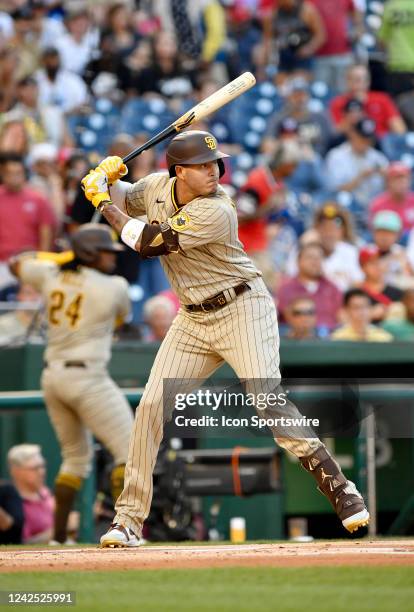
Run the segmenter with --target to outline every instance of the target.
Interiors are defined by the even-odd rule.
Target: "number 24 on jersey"
[[[48,316],[49,323],[56,326],[61,325],[66,319],[70,326],[70,327],[75,328],[81,316],[81,311],[83,300],[83,293],[78,293],[68,304],[66,294],[62,291],[56,290],[51,292],[49,297]]]

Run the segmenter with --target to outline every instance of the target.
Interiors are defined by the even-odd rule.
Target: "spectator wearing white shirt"
[[[73,144],[71,137],[68,131],[64,114],[58,106],[42,104],[39,99],[39,88],[36,79],[32,75],[20,81],[17,86],[16,95],[17,102],[4,119],[22,121],[29,141],[31,145],[38,142],[50,142],[54,144],[58,147],[69,146]]]
[[[88,102],[88,93],[86,84],[80,76],[74,73],[62,69],[58,50],[52,47],[47,47],[42,54],[42,69],[36,73],[36,78],[39,88],[39,99],[42,105],[55,105],[60,107],[63,112],[68,113],[72,112],[76,109]]]
[[[343,209],[335,202],[328,202],[316,212],[314,224],[318,239],[323,248],[325,256],[323,263],[323,269],[325,276],[343,292],[363,280],[363,275],[358,261],[359,251],[353,243],[354,239],[351,221],[348,212]]]
[[[65,31],[65,28],[62,19],[57,16],[49,16],[50,8],[51,8],[46,0],[31,0],[31,8],[33,16],[33,29],[42,49],[52,45],[62,36]]]
[[[58,150],[56,146],[51,143],[45,142],[33,144],[28,159],[31,171],[31,175],[29,184],[49,200],[52,206],[59,229],[62,225],[65,212],[65,196],[63,188],[63,182],[59,173],[58,156]]]
[[[380,251],[382,260],[386,263],[386,272],[385,279],[388,284],[393,285],[401,289],[414,288],[414,268],[410,263],[408,257],[407,249],[398,242],[401,236],[403,227],[401,219],[395,211],[389,210],[381,210],[373,217],[372,224],[372,230],[374,243]]]
[[[314,220],[313,227],[304,234],[301,239],[301,245],[311,242],[317,242],[322,246],[324,254],[323,269],[324,276],[330,281],[342,292],[346,291],[357,283],[363,281],[363,274],[358,261],[359,253],[358,248],[353,244],[354,238],[352,225],[349,213],[333,201],[329,201],[316,211]],[[289,258],[288,271],[289,275],[294,276],[297,272],[296,258],[298,254],[292,252]]]
[[[70,11],[65,19],[66,31],[61,38],[56,41],[56,46],[59,52],[63,69],[74,72],[81,75],[98,47],[99,41],[99,34],[97,29],[91,27],[88,11],[83,7]]]
[[[414,270],[414,230],[413,228],[410,232],[408,239],[407,245],[407,249],[406,251],[409,263],[412,270]]]
[[[345,191],[351,193],[360,205],[368,209],[371,199],[384,190],[383,173],[388,164],[387,158],[373,146],[375,139],[375,121],[365,118],[360,120],[348,130],[347,141],[329,152],[326,158],[326,169],[329,186],[334,192]]]

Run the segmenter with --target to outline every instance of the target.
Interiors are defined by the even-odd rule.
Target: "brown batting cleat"
[[[115,548],[138,547],[140,546],[145,542],[137,537],[132,530],[117,523],[113,523],[107,532],[100,539],[100,548]]]
[[[347,486],[343,489],[335,496],[335,501],[336,507],[334,507],[345,528],[351,533],[355,532],[361,527],[368,525],[370,517],[362,497],[356,488],[355,484],[351,481],[347,481]]]
[[[361,527],[368,525],[370,517],[362,497],[353,482],[346,479],[338,464],[331,456],[325,447],[320,447],[311,455],[300,459],[302,466],[313,475],[318,484],[318,490],[327,497],[345,528],[351,533],[356,531]]]

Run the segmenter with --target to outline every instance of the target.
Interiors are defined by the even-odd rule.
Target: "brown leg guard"
[[[124,486],[125,464],[116,465],[112,470],[110,479],[110,483],[111,493],[114,504],[122,492]]]
[[[347,520],[356,515],[358,516],[358,523],[357,528],[368,523],[369,516],[363,499],[352,482],[348,481],[342,472],[339,465],[328,452],[326,448],[322,446],[309,456],[300,458],[301,463],[304,468],[313,475],[318,485],[318,490],[327,497],[341,521],[345,521],[344,526],[350,531]],[[354,527],[356,523],[350,522],[351,526]]]
[[[54,539],[61,543],[65,542],[67,535],[67,525],[69,513],[72,509],[77,493],[81,486],[82,480],[80,477],[69,474],[64,474],[62,473],[57,476],[55,483],[55,498],[56,504],[54,522]]]

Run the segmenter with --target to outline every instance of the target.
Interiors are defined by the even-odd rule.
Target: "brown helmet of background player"
[[[93,264],[96,260],[100,252],[119,252],[124,250],[123,246],[113,240],[113,233],[108,226],[93,223],[89,223],[83,225],[71,235],[70,240],[72,248],[77,259],[88,265]]]
[[[216,138],[211,133],[203,131],[193,130],[187,132],[183,132],[174,137],[169,144],[166,153],[167,164],[170,177],[176,176],[175,169],[175,165],[200,164],[216,160],[218,161],[220,179],[226,170],[222,159],[229,156],[219,150]]]

